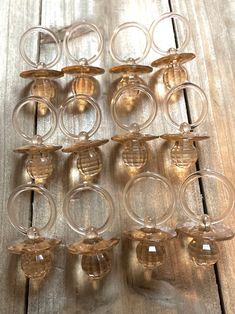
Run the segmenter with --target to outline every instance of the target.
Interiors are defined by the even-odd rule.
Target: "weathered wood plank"
[[[234,153],[235,143],[232,134],[235,119],[233,107],[234,83],[234,62],[233,57],[235,52],[234,39],[234,2],[229,0],[225,1],[176,1],[172,1],[173,10],[187,17],[190,21],[192,32],[192,39],[188,49],[196,52],[197,58],[194,63],[188,64],[190,79],[201,86],[207,95],[209,102],[209,111],[207,120],[199,130],[203,133],[209,133],[211,139],[205,144],[200,145],[200,157],[199,162],[200,168],[209,168],[225,174],[234,184],[235,181],[232,169],[234,168]],[[223,307],[226,313],[234,313],[235,309],[234,297],[235,285],[233,256],[235,248],[235,240],[220,243],[221,253],[221,258],[217,265],[218,269],[218,277]],[[205,186],[205,199],[208,204],[208,210],[211,215],[223,211],[226,204],[226,197],[222,193],[218,186],[213,189],[210,185],[207,189]],[[191,111],[193,115],[198,113],[200,109],[196,106],[191,106]],[[231,227],[234,225],[234,214],[227,221]],[[214,206],[209,206],[213,201]]]
[[[23,237],[10,225],[8,218],[6,205],[8,197],[14,188],[19,185],[24,183],[24,170],[22,157],[13,153],[13,149],[20,146],[24,141],[15,132],[13,128],[11,119],[13,110],[19,99],[25,96],[27,88],[24,87],[28,84],[23,79],[19,78],[19,73],[23,70],[24,64],[19,52],[19,37],[24,31],[33,25],[39,23],[40,15],[40,1],[2,1],[1,6],[1,18],[0,22],[1,34],[1,47],[0,56],[1,60],[0,75],[0,124],[1,130],[0,139],[1,143],[0,158],[1,162],[0,167],[1,174],[0,183],[1,187],[0,196],[1,199],[0,220],[1,258],[0,265],[1,281],[0,304],[0,313],[17,313],[22,314],[25,310],[25,302],[27,293],[26,286],[26,281],[20,268],[19,257],[8,253],[6,248],[11,243]],[[27,195],[21,199],[18,210],[21,217],[21,223],[28,224],[31,203]],[[25,131],[32,131],[35,125],[26,124]],[[31,52],[35,57],[38,50],[31,46]],[[26,115],[21,123],[24,124],[27,119]]]
[[[94,291],[85,277],[77,267],[76,259],[68,256],[63,247],[58,252],[55,262],[55,270],[40,289],[30,284],[28,313],[101,313],[105,312],[120,313],[128,312],[133,313],[220,313],[219,299],[213,270],[206,272],[192,267],[187,255],[177,242],[173,242],[169,248],[167,263],[154,275],[154,279],[149,289],[143,289],[139,283],[143,284],[142,270],[137,264],[135,259],[126,259],[129,245],[125,240],[115,253],[115,263],[113,271],[99,291]],[[134,20],[149,26],[154,19],[164,12],[169,11],[167,1],[139,1],[135,3],[124,1],[61,1],[56,2],[50,1],[43,1],[42,12],[42,24],[46,26],[53,26],[60,27],[84,18],[98,25],[105,32],[106,47],[99,64],[106,69],[106,74],[99,79],[101,87],[101,96],[99,100],[103,115],[103,121],[97,137],[106,137],[110,138],[113,134],[121,132],[112,122],[106,97],[111,83],[116,77],[109,75],[107,69],[116,63],[109,56],[107,42],[116,26],[124,22]],[[118,169],[116,161],[116,147],[112,142],[102,148],[104,155],[104,168],[98,182],[112,193],[116,206],[117,213],[112,233],[121,235],[122,231],[132,225],[123,210],[121,199],[122,191],[128,178]],[[57,170],[54,178],[48,187],[54,196],[58,206],[59,216],[55,227],[50,234],[63,238],[64,243],[70,243],[79,238],[63,223],[62,210],[62,202],[65,194],[77,180],[78,173],[71,179],[68,174],[70,170],[67,156],[59,152],[57,160]],[[155,153],[148,169],[159,172],[168,176],[172,174],[167,162],[163,161],[165,157],[165,146],[159,141],[151,144],[151,150]],[[164,119],[160,108],[158,117],[151,127],[146,131],[160,134],[170,130]],[[67,145],[70,141],[58,131],[50,142]],[[173,33],[169,34],[161,34],[161,42],[166,43],[173,38]],[[34,224],[43,221],[43,214],[34,212]],[[156,81],[159,73],[154,73],[150,78],[151,87],[156,86]],[[157,56],[152,50],[145,62],[148,65]],[[162,86],[155,87],[159,103],[162,98]],[[171,177],[176,188],[180,180],[175,176]],[[66,65],[68,61],[63,58],[57,68]],[[38,122],[38,126],[41,131],[45,128],[45,123]],[[61,93],[57,101],[61,103],[66,95]],[[186,117],[186,112],[182,103],[182,114]],[[181,216],[179,212],[174,217],[174,221]],[[61,80],[65,86],[69,78]]]
[[[136,264],[126,267],[126,261],[122,256],[126,254],[127,246],[125,241],[121,252],[121,246],[115,256],[117,260],[112,274],[99,292],[93,292],[79,270],[79,282],[75,280],[74,272],[75,260],[67,256],[62,247],[55,261],[56,267],[52,275],[39,290],[34,286],[30,286],[28,313],[54,313],[98,312],[109,311],[113,313],[130,312],[152,313],[157,311],[167,313],[220,313],[220,308],[217,288],[213,270],[207,272],[192,267],[186,253],[179,253],[179,245],[172,242],[169,260],[156,276],[151,289],[147,291],[138,286],[140,268]],[[214,140],[200,146],[200,166],[207,167],[223,172],[234,181],[232,173],[234,142],[230,135],[234,119],[232,107],[232,83],[234,78],[231,69],[234,48],[232,27],[234,24],[231,13],[234,9],[231,1],[227,1],[227,5],[222,6],[217,0],[212,4],[208,1],[199,4],[191,1],[177,3],[173,2],[173,9],[195,21],[196,26],[192,25],[193,31],[193,39],[190,46],[204,62],[194,62],[188,65],[191,80],[200,85],[206,92],[211,104],[207,123],[199,129],[203,132],[210,129],[210,134]],[[148,19],[149,23],[160,14],[169,10],[165,3],[153,1],[138,3],[138,10],[134,11],[131,3],[83,2],[58,1],[56,11],[53,2],[43,2],[42,24],[49,26],[62,26],[84,17],[100,26],[100,16],[104,11],[107,15],[104,30],[108,39],[116,25],[129,20],[137,20],[145,24]],[[1,21],[4,26],[3,36],[11,34],[9,42],[3,41],[9,48],[7,55],[4,48],[2,56],[3,64],[7,65],[7,57],[14,56],[14,66],[10,68],[2,67],[1,78],[2,85],[1,96],[2,108],[1,122],[9,136],[12,109],[22,94],[24,82],[17,77],[21,69],[21,60],[18,51],[18,37],[29,27],[39,23],[39,1],[37,5],[38,11],[32,8],[33,15],[21,14],[29,9],[31,4],[19,3],[21,11],[15,12],[16,5],[5,3],[3,7],[4,13],[10,7],[10,14]],[[20,272],[15,272],[16,259],[11,259],[6,254],[6,258],[1,260],[2,278],[1,308],[4,312],[21,313],[24,308],[24,293],[25,281]],[[116,152],[115,145],[110,143],[104,149],[104,170],[98,182],[110,191],[115,184],[115,190],[112,194],[118,207],[118,216],[113,231],[117,233],[131,225],[123,210],[121,202],[121,192],[128,177],[121,176],[118,169],[113,167]],[[77,239],[76,235],[63,224],[61,206],[64,195],[77,180],[74,177],[71,183],[63,174],[70,171],[67,157],[60,153],[58,157],[58,171],[49,188],[59,205],[59,215],[57,224],[50,235],[60,236],[69,243]],[[18,144],[19,138],[12,130],[12,138],[6,142],[1,151],[3,157],[2,170],[4,187],[2,201],[3,208],[2,221],[7,220],[5,204],[11,189],[24,182],[18,176],[18,169],[22,167],[22,160],[10,153]],[[234,269],[231,259],[231,252],[234,252],[234,240],[221,247],[223,259],[218,265],[220,283],[226,312],[234,313],[233,291],[234,287]],[[97,137],[108,137],[120,131],[112,124],[106,99],[109,84],[114,78],[107,73],[101,80],[101,96],[100,101],[104,113],[103,123]],[[172,177],[168,162],[162,162],[166,152],[162,142],[152,143],[152,152],[158,151],[148,168]],[[3,248],[18,236],[10,226],[2,223],[1,234]],[[154,124],[148,131],[160,134],[169,129],[160,112]],[[106,68],[114,64],[109,55],[107,47],[100,64]],[[69,140],[58,132],[51,141],[68,144]],[[34,223],[43,221],[43,214],[34,212]],[[155,58],[155,53],[151,52],[146,60],[146,64]],[[223,50],[218,43],[218,33],[222,36]],[[155,85],[156,73],[151,78],[151,85]],[[176,187],[180,180],[173,176],[173,182]],[[108,20],[107,16],[113,16],[112,25]],[[39,129],[44,130],[45,124],[39,124]],[[197,114],[198,110],[191,109],[192,115]],[[16,44],[13,30],[18,34]],[[62,59],[60,66],[66,65],[66,61]],[[61,91],[60,103],[65,97]],[[2,133],[2,140],[9,137]],[[185,115],[184,107],[182,103],[182,114]],[[8,17],[10,28],[6,28]],[[182,217],[175,215],[174,219]],[[225,51],[228,56],[224,59]],[[113,282],[118,283],[114,288]],[[26,20],[21,17],[28,16]],[[223,12],[222,16],[217,12]],[[68,77],[64,82],[69,81]]]

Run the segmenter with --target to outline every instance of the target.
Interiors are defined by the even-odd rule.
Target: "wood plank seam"
[[[216,264],[212,267],[214,268],[214,272],[217,285],[218,292],[221,310],[222,313],[225,313],[225,306],[223,296],[222,287],[221,285],[219,273],[217,265]],[[200,178],[197,180],[199,181],[199,185],[200,193],[202,196],[203,210],[205,214],[208,214],[208,212],[206,200],[202,179]],[[188,117],[190,124],[192,120],[191,117],[189,103],[186,90],[184,90],[184,99],[186,107]],[[174,23],[174,20],[172,21],[173,25],[173,30],[175,34],[176,43],[176,47],[178,47],[178,41],[177,34]],[[196,170],[198,171],[201,169],[200,164],[200,159],[198,159],[196,163]],[[173,12],[171,1],[172,0],[168,0],[169,4],[170,11]]]
[[[30,279],[28,278],[26,279],[25,298],[25,314],[28,314],[29,298],[29,289]],[[31,207],[30,205],[30,210],[29,223],[30,223],[29,227],[32,227],[33,219],[34,201],[35,195],[35,191],[32,191],[31,194],[30,201]],[[37,104],[34,116],[34,135],[37,134],[37,125],[38,115]],[[38,36],[37,45],[37,62],[39,62],[40,58],[40,35]],[[41,24],[42,16],[42,1],[44,0],[40,0],[39,5],[39,21],[38,25],[42,25]],[[36,26],[38,26],[37,25],[33,25]]]

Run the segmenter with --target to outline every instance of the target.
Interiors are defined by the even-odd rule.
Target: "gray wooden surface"
[[[59,28],[84,19],[100,27],[105,37],[105,49],[101,57],[95,64],[106,69],[105,75],[99,77],[101,94],[98,100],[103,116],[101,127],[95,136],[99,138],[107,138],[122,132],[112,121],[108,102],[109,86],[118,76],[108,74],[108,69],[115,64],[108,51],[108,42],[115,27],[125,21],[137,21],[147,26],[162,13],[173,10],[183,15],[190,20],[192,37],[186,51],[193,52],[198,56],[195,60],[187,64],[190,80],[203,88],[209,99],[209,113],[205,123],[197,131],[211,135],[210,141],[199,144],[199,168],[210,168],[223,173],[235,184],[235,178],[233,173],[235,142],[233,138],[233,126],[235,119],[235,113],[233,109],[234,81],[234,27],[235,2],[231,0],[180,0],[140,0],[136,1],[126,0],[115,1],[101,0],[64,0],[10,1],[4,0],[1,4],[1,64],[0,73],[1,87],[0,91],[1,155],[1,212],[0,237],[1,241],[0,280],[0,313],[175,313],[235,313],[234,291],[235,292],[234,240],[220,244],[221,258],[215,267],[207,269],[194,267],[189,259],[186,249],[176,239],[169,245],[166,263],[157,270],[151,282],[144,282],[142,269],[135,260],[134,251],[129,242],[123,241],[115,251],[115,264],[112,272],[97,290],[93,288],[79,268],[77,259],[67,254],[64,245],[77,240],[78,236],[64,223],[62,215],[62,204],[65,193],[78,182],[79,176],[75,169],[71,175],[71,161],[66,154],[59,152],[56,158],[57,167],[53,178],[48,187],[56,202],[58,210],[58,218],[56,224],[48,235],[63,239],[63,244],[56,253],[53,271],[44,283],[39,287],[26,280],[22,274],[17,257],[9,254],[6,249],[7,245],[21,237],[8,222],[6,203],[13,188],[25,182],[23,162],[22,157],[13,153],[13,149],[24,143],[13,129],[11,121],[12,112],[18,100],[28,94],[28,82],[18,77],[19,73],[27,67],[19,55],[19,39],[23,32],[30,27],[40,24],[49,27]],[[117,145],[111,142],[102,148],[104,160],[104,168],[97,182],[111,193],[116,205],[116,217],[111,232],[121,237],[122,231],[133,226],[125,213],[121,199],[123,189],[128,178],[117,164]],[[161,140],[155,140],[150,145],[153,156],[147,169],[160,173],[170,178],[177,191],[183,179],[169,165],[168,146]],[[174,131],[164,120],[161,103],[165,91],[159,83],[159,72],[155,71],[145,78],[154,90],[159,104],[159,113],[153,124],[146,131],[158,134]],[[33,225],[41,224],[45,219],[45,212],[37,211],[39,199],[35,198],[32,216],[30,199],[26,197],[21,202],[22,215],[26,225],[32,220]],[[225,200],[217,195],[219,190],[205,189],[205,201],[209,203],[213,200],[216,207],[208,206],[209,211],[223,210]],[[67,76],[60,80],[60,86],[55,104],[58,108],[68,94],[67,85],[71,78]],[[160,43],[169,46],[174,42],[173,27],[166,27],[165,32],[158,35]],[[65,145],[72,143],[58,129],[50,142]],[[189,113],[192,117],[196,116],[200,107],[195,96],[190,103]],[[179,119],[188,117],[184,101],[181,101],[176,114]],[[171,224],[185,219],[178,203]],[[37,131],[42,132],[46,127],[46,120],[37,119]],[[159,56],[152,50],[143,63],[148,64]],[[70,63],[64,56],[55,68],[59,69]],[[104,212],[98,212],[98,205],[93,217],[99,223]],[[37,57],[38,49],[32,45],[32,54]],[[227,221],[232,227],[235,223],[234,216]],[[183,32],[179,29],[176,39],[181,40]],[[26,123],[29,132],[35,126]],[[137,40],[134,49],[138,49],[139,44]],[[91,123],[89,113],[86,122]],[[85,221],[90,217],[83,214]],[[125,45],[125,39],[120,43]]]

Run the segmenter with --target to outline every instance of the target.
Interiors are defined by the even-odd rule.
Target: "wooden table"
[[[115,251],[115,263],[113,271],[99,289],[95,290],[77,266],[77,260],[66,253],[65,244],[77,240],[78,236],[65,223],[62,216],[62,204],[65,193],[78,182],[79,176],[76,170],[72,180],[69,175],[70,169],[67,155],[59,152],[56,159],[57,164],[55,174],[48,187],[56,202],[58,210],[57,223],[48,235],[63,239],[63,244],[56,253],[54,270],[46,281],[39,287],[25,279],[21,271],[18,257],[8,253],[6,246],[22,237],[12,227],[8,220],[6,205],[7,199],[15,187],[30,180],[25,176],[24,161],[20,155],[13,153],[13,149],[25,143],[14,131],[11,118],[13,110],[19,99],[29,94],[29,83],[19,77],[19,73],[27,67],[19,53],[19,37],[29,28],[40,24],[49,27],[61,28],[74,22],[86,19],[100,27],[105,37],[105,48],[101,58],[95,63],[106,69],[106,74],[99,77],[101,93],[98,101],[103,115],[103,121],[97,137],[109,138],[121,131],[112,121],[107,96],[111,82],[118,77],[108,73],[108,69],[115,64],[109,53],[108,42],[115,27],[125,21],[137,21],[149,27],[154,19],[164,12],[175,11],[183,15],[190,21],[192,37],[186,51],[195,52],[197,58],[186,65],[191,81],[201,86],[209,99],[209,108],[207,120],[197,131],[211,135],[211,140],[199,144],[199,169],[206,168],[213,169],[224,174],[235,184],[234,172],[235,166],[235,144],[233,130],[235,118],[234,101],[235,87],[234,83],[235,23],[233,18],[235,13],[235,4],[233,0],[180,0],[140,0],[136,1],[126,0],[62,0],[32,1],[21,0],[9,1],[3,0],[1,4],[1,25],[0,109],[1,169],[0,174],[1,222],[0,227],[1,251],[0,268],[1,272],[0,301],[1,313],[118,313],[199,313],[235,313],[235,265],[234,261],[235,241],[233,240],[220,244],[221,254],[220,261],[213,267],[207,269],[195,267],[190,260],[185,248],[176,239],[168,246],[166,263],[158,269],[147,289],[138,280],[143,271],[133,256],[131,267],[127,255],[129,244],[123,241]],[[116,166],[116,145],[111,142],[102,148],[104,159],[104,168],[98,182],[111,193],[115,201],[116,215],[112,230],[113,234],[120,236],[123,230],[132,225],[124,210],[121,198],[122,191],[129,177],[122,174]],[[177,191],[183,178],[173,172],[167,161],[165,146],[163,140],[156,140],[150,144],[153,157],[147,170],[158,172],[170,179]],[[161,104],[164,93],[157,83],[157,73],[155,69],[152,74],[144,78],[149,81],[155,92],[159,107],[158,117],[147,131],[157,134],[173,131],[164,119]],[[40,225],[46,218],[45,212],[37,210],[38,204],[36,196],[32,204],[30,198],[26,197],[21,202],[21,219],[27,224]],[[71,78],[67,76],[60,80],[61,86],[55,103],[58,108],[66,97],[69,89],[64,89]],[[223,197],[217,199],[219,192],[209,187],[204,196],[205,200],[213,198],[219,211],[224,209]],[[172,26],[159,35],[159,42],[167,46],[174,38]],[[72,143],[58,129],[50,142],[65,145]],[[186,219],[178,203],[171,224]],[[35,121],[38,132],[43,132],[47,125],[46,120],[36,117]],[[192,105],[196,97],[190,103],[188,114],[195,115],[199,112],[201,106]],[[188,118],[184,102],[179,105],[178,117]],[[152,50],[143,63],[149,64],[159,56]],[[28,115],[24,115],[22,122],[28,131],[33,130],[35,125],[28,123]],[[64,56],[55,68],[59,69],[70,63]],[[35,58],[40,51],[33,45],[31,51]],[[234,214],[227,221],[232,227],[235,223]],[[179,28],[175,37],[180,41],[183,35]],[[97,211],[93,214],[98,223],[100,215]],[[209,208],[210,213],[217,209]]]

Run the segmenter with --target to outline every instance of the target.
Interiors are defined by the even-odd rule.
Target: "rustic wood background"
[[[234,260],[235,240],[220,244],[221,252],[221,259],[214,267],[207,269],[194,267],[190,260],[185,249],[176,239],[169,245],[167,262],[156,271],[151,282],[145,283],[142,277],[142,270],[136,262],[133,249],[129,255],[130,244],[123,241],[115,251],[115,263],[113,271],[97,290],[93,288],[78,266],[76,258],[67,255],[64,245],[56,252],[54,269],[47,280],[39,287],[26,280],[21,272],[18,257],[9,254],[6,249],[7,245],[21,238],[8,221],[6,203],[10,193],[17,186],[26,182],[23,175],[24,169],[22,157],[13,153],[13,149],[25,143],[14,131],[11,120],[12,112],[18,100],[28,94],[28,82],[18,77],[21,71],[28,68],[19,54],[19,37],[29,28],[40,24],[47,27],[61,28],[84,19],[100,27],[105,37],[105,49],[101,57],[95,64],[106,69],[105,75],[99,77],[101,93],[98,101],[103,113],[102,125],[96,136],[100,138],[108,138],[122,131],[112,123],[107,97],[110,85],[117,77],[108,73],[108,69],[116,63],[112,60],[108,50],[108,41],[115,27],[125,21],[137,21],[149,27],[154,19],[164,12],[176,11],[190,20],[192,37],[186,51],[195,52],[197,58],[187,64],[190,80],[203,88],[209,100],[209,113],[205,123],[197,131],[211,135],[211,140],[199,144],[199,155],[198,169],[207,168],[216,170],[224,174],[235,184],[235,177],[233,171],[235,167],[235,145],[233,130],[235,118],[234,101],[235,88],[234,83],[235,26],[235,2],[231,0],[135,0],[65,0],[19,0],[11,1],[3,0],[1,4],[1,15],[0,24],[1,34],[0,101],[1,147],[0,151],[1,169],[0,185],[1,211],[0,237],[1,241],[0,278],[0,313],[119,313],[201,313],[235,313],[235,265]],[[104,159],[104,168],[98,182],[113,195],[116,207],[116,218],[111,232],[120,236],[123,230],[132,225],[124,212],[121,199],[122,191],[128,179],[116,166],[116,145],[111,142],[102,148]],[[77,240],[78,236],[64,223],[62,216],[62,202],[65,194],[77,181],[77,175],[70,180],[70,165],[67,155],[59,152],[56,161],[57,165],[56,172],[48,187],[56,202],[58,209],[58,218],[55,226],[48,235],[61,238],[64,244]],[[148,169],[169,177],[177,190],[183,178],[173,171],[168,161],[166,146],[161,139],[150,143],[153,156]],[[155,71],[145,78],[155,90],[159,105],[158,115],[151,127],[146,131],[158,134],[173,131],[164,119],[161,106],[161,102],[164,92],[159,82],[159,73]],[[45,220],[45,213],[33,209],[37,207],[36,196],[33,205],[28,197],[22,201],[22,218],[26,223],[36,225]],[[159,41],[163,44],[172,44],[172,40],[180,40],[183,36],[180,28],[175,35],[172,26],[159,35]],[[218,198],[219,190],[208,188],[204,193],[205,205],[207,200],[213,199],[217,210],[224,209],[223,197]],[[67,95],[66,85],[72,79],[67,76],[60,80],[60,89],[55,103],[58,108]],[[185,102],[180,103],[178,117],[195,116],[200,108],[193,106],[194,98],[187,111]],[[66,145],[72,142],[58,130],[49,142]],[[184,219],[181,208],[178,204],[171,224]],[[149,64],[158,56],[152,49],[143,63]],[[38,118],[37,131],[42,132],[47,123]],[[57,67],[57,70],[70,63],[63,56]],[[29,131],[35,130],[35,125],[27,123],[27,114],[24,122]],[[32,44],[31,51],[38,58],[40,50]],[[235,226],[235,220],[233,215],[229,220],[231,226]],[[94,216],[99,223],[100,214],[95,212]],[[213,214],[213,207],[207,209]]]

